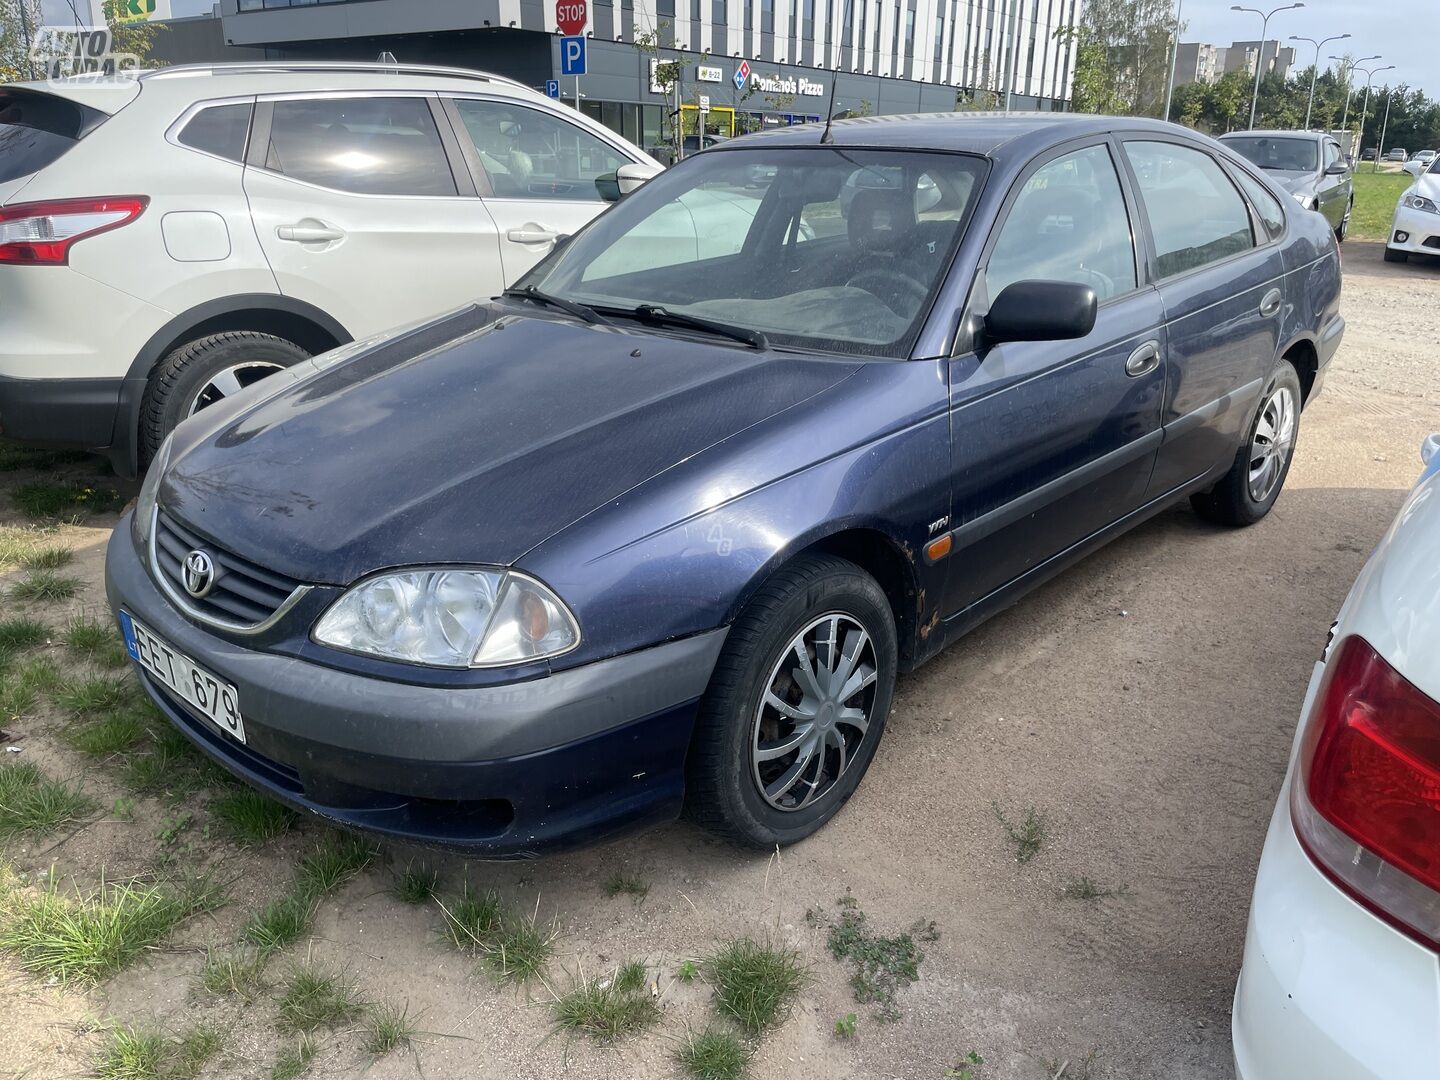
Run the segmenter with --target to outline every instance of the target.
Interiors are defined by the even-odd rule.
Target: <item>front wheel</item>
[[[1344,215],[1341,221],[1335,230],[1336,239],[1338,243],[1343,243],[1347,237],[1351,219],[1353,212],[1353,199],[1348,202]]]
[[[804,556],[780,570],[764,585],[732,627],[700,711],[687,765],[687,814],[704,827],[745,845],[766,848],[794,843],[814,833],[840,809],[856,789],[875,754],[891,704],[897,668],[896,630],[887,597],[875,580],[853,563],[831,556]]]
[[[1210,491],[1192,496],[1192,505],[1200,516],[1219,523],[1238,526],[1253,524],[1268,514],[1280,493],[1292,462],[1299,425],[1302,395],[1297,372],[1289,362],[1281,360],[1267,383],[1259,408],[1228,472]]]

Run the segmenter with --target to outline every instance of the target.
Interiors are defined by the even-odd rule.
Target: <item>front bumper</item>
[[[1317,868],[1299,844],[1289,810],[1290,782],[1287,778],[1272,817],[1258,871],[1231,1021],[1237,1080],[1405,1080],[1434,1075],[1440,1058],[1440,965],[1435,954],[1389,926],[1347,896]],[[1303,714],[1307,715],[1323,666],[1318,664]]]
[[[521,858],[593,842],[677,817],[683,798],[683,768],[697,707],[726,636],[723,629],[523,682],[469,687],[428,687],[399,684],[245,647],[188,621],[161,595],[134,548],[127,515],[114,532],[107,553],[107,593],[113,610],[126,610],[184,654],[237,686],[248,742],[242,746],[200,717],[137,666],[140,682],[165,715],[204,752],[253,786],[282,802],[337,823],[413,843],[458,848],[485,858]]]
[[[1440,256],[1440,214],[1406,207],[1402,205],[1397,207],[1386,243],[1387,247],[1393,250]],[[1398,239],[1401,234],[1405,236],[1404,240]]]

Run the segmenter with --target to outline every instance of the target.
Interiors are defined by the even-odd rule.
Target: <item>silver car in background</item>
[[[1352,173],[1337,141],[1323,133],[1299,131],[1244,131],[1226,134],[1220,138],[1222,144],[1264,170],[1304,208],[1318,211],[1328,219],[1338,240],[1343,242],[1347,235],[1354,202]]]

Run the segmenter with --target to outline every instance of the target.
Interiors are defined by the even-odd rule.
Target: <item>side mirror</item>
[[[1326,171],[1326,175],[1344,175],[1349,172],[1349,167],[1343,162],[1337,161],[1330,166]]]
[[[1009,284],[995,299],[983,319],[982,336],[985,344],[992,345],[1013,341],[1042,341],[1078,339],[1087,336],[1095,326],[1098,300],[1092,287],[1078,283],[1037,280],[1025,280]]]
[[[619,167],[615,173],[621,197],[630,194],[664,170],[651,165],[636,163],[628,163]]]
[[[616,172],[611,172],[596,176],[594,182],[601,199],[607,202],[617,202],[621,197],[621,192]]]

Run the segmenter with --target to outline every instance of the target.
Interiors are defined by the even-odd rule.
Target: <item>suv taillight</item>
[[[1380,917],[1431,948],[1440,948],[1440,759],[1440,705],[1413,686],[1360,637],[1350,636],[1340,643],[1318,691],[1301,746],[1298,775],[1292,784],[1291,809],[1297,835],[1310,856],[1339,886]]]
[[[68,263],[70,248],[81,240],[125,226],[139,217],[149,204],[147,196],[119,196],[107,198],[74,199],[0,206],[0,264],[19,265],[64,265]]]

